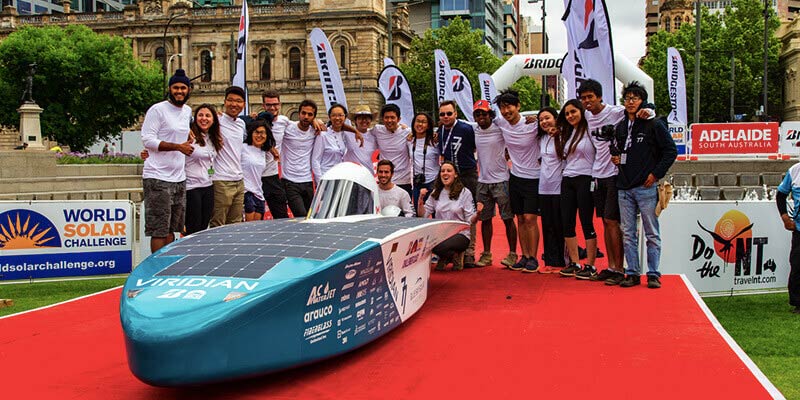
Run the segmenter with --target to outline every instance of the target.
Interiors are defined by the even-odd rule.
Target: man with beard
[[[411,204],[411,199],[407,192],[391,181],[394,173],[394,166],[392,162],[384,159],[379,161],[377,165],[377,177],[379,189],[379,199],[381,209],[390,206],[395,206],[402,210],[402,216],[411,217],[415,215],[414,211]]]
[[[313,179],[311,169],[311,158],[317,130],[312,126],[317,112],[317,106],[313,101],[306,99],[299,104],[299,121],[290,123],[285,128],[281,155],[283,171],[282,181],[286,193],[288,204],[295,218],[304,218],[307,214],[314,194]]]
[[[266,202],[271,214],[274,219],[284,218],[288,218],[287,205],[287,197],[279,177],[279,162],[272,153],[266,152],[267,166],[262,175],[262,182],[263,192]],[[280,110],[281,104],[279,94],[275,91],[267,91],[262,94],[262,105],[265,111],[273,115],[271,127],[272,134],[275,141],[275,149],[280,153],[286,126],[292,122],[285,116],[280,114]]]
[[[145,235],[151,237],[151,251],[154,252],[174,241],[174,232],[179,232],[183,229],[185,213],[185,157],[193,153],[192,141],[189,132],[192,110],[185,104],[191,92],[191,84],[183,69],[178,69],[169,81],[168,99],[152,106],[146,113],[141,132],[143,144],[150,156],[145,160],[143,170],[143,188],[145,208]]]
[[[244,177],[241,164],[241,157],[243,146],[243,138],[245,134],[245,122],[238,117],[244,108],[246,97],[244,90],[237,86],[230,86],[225,90],[224,105],[224,111],[220,118],[220,133],[223,138],[223,145],[214,161],[212,180],[214,189],[214,208],[210,223],[212,227],[241,222],[244,204]]]
[[[620,222],[620,211],[618,201],[618,191],[616,184],[618,169],[611,161],[611,156],[609,148],[610,141],[600,141],[593,134],[591,138],[596,149],[596,154],[592,169],[592,177],[594,181],[594,189],[592,193],[597,216],[603,219],[604,231],[604,240],[608,257],[608,269],[602,271],[598,274],[587,269],[575,274],[576,278],[603,281],[608,285],[618,285],[624,278],[622,232]],[[586,111],[585,115],[588,125],[589,132],[595,132],[606,125],[616,125],[625,118],[625,107],[620,105],[606,105],[603,101],[603,91],[602,86],[597,80],[589,79],[582,83],[578,89],[580,100]],[[653,105],[647,105],[636,115],[640,118],[650,119],[656,114],[652,111]]]

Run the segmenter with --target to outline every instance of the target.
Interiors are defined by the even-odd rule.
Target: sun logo
[[[57,230],[51,221],[44,216],[34,211],[22,209],[15,209],[0,214],[0,250],[11,250],[45,248],[61,247],[61,240]]]
[[[731,210],[722,215],[717,223],[713,232],[707,229],[698,223],[702,229],[710,234],[714,240],[714,247],[716,254],[726,262],[736,262],[736,252],[734,245],[738,239],[745,241],[749,238],[752,238],[752,228],[754,224],[750,222],[748,217],[743,213],[737,210]]]

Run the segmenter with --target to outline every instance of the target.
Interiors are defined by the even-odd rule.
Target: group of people
[[[432,249],[438,257],[436,269],[491,266],[492,219],[497,211],[503,222],[510,252],[500,262],[515,271],[553,273],[628,287],[640,284],[636,219],[640,213],[647,241],[648,287],[660,287],[659,270],[660,240],[656,215],[657,181],[664,176],[678,154],[664,122],[655,118],[644,88],[634,81],[623,89],[624,106],[605,105],[602,99],[602,87],[597,81],[585,80],[578,90],[580,98],[568,101],[560,111],[547,107],[539,111],[537,118],[522,118],[518,93],[504,90],[492,103],[482,99],[473,106],[474,124],[458,119],[455,101],[440,103],[438,127],[431,116],[421,112],[413,116],[410,128],[400,123],[402,111],[394,104],[382,106],[375,126],[370,108],[360,104],[351,115],[343,105],[331,105],[327,127],[317,119],[317,105],[308,99],[299,104],[299,120],[295,122],[280,114],[280,96],[273,91],[262,94],[264,112],[240,118],[246,100],[245,91],[235,85],[226,89],[222,113],[205,103],[192,110],[185,104],[192,90],[189,80],[181,69],[170,78],[168,98],[148,110],[141,130],[146,156],[143,177],[146,228],[153,252],[174,240],[174,232],[194,233],[205,228],[264,217],[265,202],[274,218],[307,215],[316,185],[327,170],[344,160],[360,164],[376,174],[381,207],[397,206],[404,215],[460,220],[471,226]],[[593,220],[595,212],[603,221],[609,268],[598,273],[594,265],[598,245]],[[581,267],[575,222],[580,221],[588,261]],[[480,225],[483,251],[475,260],[476,226]],[[597,134],[606,125],[614,126],[612,136]],[[544,247],[541,266],[537,254],[541,235]],[[381,160],[373,167],[373,154],[377,151]],[[629,268],[623,270],[623,253]]]

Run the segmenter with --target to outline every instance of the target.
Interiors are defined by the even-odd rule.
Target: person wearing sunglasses
[[[456,109],[456,103],[452,100],[444,100],[439,107],[439,120],[440,124],[437,136],[439,140],[437,147],[443,161],[448,161],[452,162],[461,181],[473,196],[473,205],[475,205],[474,194],[476,193],[478,178],[474,128],[465,121],[458,120],[458,115]],[[474,264],[474,250],[475,226],[471,230],[471,241],[464,257],[464,266],[470,266]]]

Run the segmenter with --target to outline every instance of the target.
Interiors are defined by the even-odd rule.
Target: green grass
[[[705,302],[726,330],[779,390],[789,399],[800,399],[800,315],[788,312],[792,309],[788,304],[788,293],[742,296],[704,298]]]
[[[0,308],[0,316],[12,314],[56,303],[125,284],[125,277],[114,278],[86,280],[75,280],[55,282],[40,281],[32,283],[8,284],[0,285],[0,299],[11,299],[15,302],[13,306]]]

